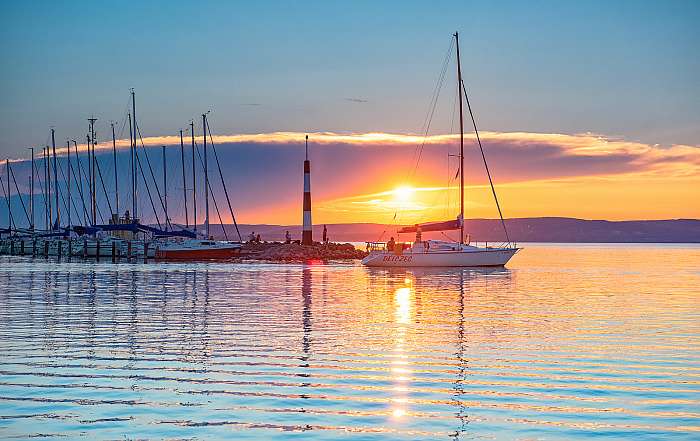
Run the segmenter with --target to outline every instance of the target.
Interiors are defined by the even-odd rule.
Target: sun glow
[[[397,201],[404,202],[408,202],[412,200],[415,190],[412,186],[404,185],[396,188],[393,192],[394,197]]]

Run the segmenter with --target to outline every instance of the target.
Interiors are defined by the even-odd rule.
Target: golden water
[[[700,247],[679,245],[529,245],[504,270],[396,270],[368,269],[354,263],[315,265],[237,264],[125,264],[70,262],[14,257],[0,257],[0,438],[26,438],[33,436],[92,439],[338,439],[564,439],[597,437],[648,439],[700,439]]]

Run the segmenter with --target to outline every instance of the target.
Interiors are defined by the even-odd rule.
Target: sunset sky
[[[139,124],[147,146],[179,146],[178,130],[207,111],[238,221],[248,223],[300,223],[304,133],[310,133],[314,216],[315,222],[416,222],[456,217],[458,210],[455,76],[452,56],[427,138],[422,138],[429,103],[454,31],[459,30],[465,80],[506,217],[565,216],[594,219],[700,218],[700,3],[692,1],[506,2],[496,7],[460,2],[306,2],[302,3],[160,2],[105,4],[49,1],[5,4],[0,24],[4,65],[1,74],[0,158],[27,159],[29,147],[41,148],[49,142],[49,128],[54,126],[59,147],[68,139],[84,140],[88,117],[95,115],[101,147],[108,148],[109,122],[114,121],[121,139],[129,135],[123,128],[131,86],[136,89]],[[467,217],[497,217],[472,131],[466,133]],[[182,219],[182,186],[178,148],[168,148],[171,217]],[[28,192],[27,163],[15,162],[19,191]],[[106,182],[114,182],[111,155],[100,156]],[[148,149],[160,180],[160,149]],[[127,156],[120,154],[119,173],[128,174]],[[122,202],[129,199],[125,178],[121,181]],[[143,213],[153,212],[145,199],[140,200]],[[0,220],[4,226],[8,214],[3,203]],[[15,196],[13,210],[23,210]],[[6,167],[0,166],[4,186]]]

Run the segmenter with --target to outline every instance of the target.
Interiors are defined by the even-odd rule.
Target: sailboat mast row
[[[40,176],[35,159],[35,151],[31,149],[31,175],[29,179],[29,212],[15,178],[15,171],[6,160],[7,191],[3,182],[2,189],[6,198],[10,224],[0,240],[0,253],[60,256],[107,257],[111,255],[113,260],[123,257],[149,257],[190,260],[232,257],[240,251],[241,243],[213,240],[211,231],[210,202],[212,197],[220,222],[223,222],[209,178],[209,157],[212,149],[234,224],[235,219],[222,173],[213,139],[208,128],[208,112],[202,115],[202,152],[196,144],[194,120],[190,122],[192,145],[192,208],[194,216],[190,225],[188,181],[185,159],[184,130],[180,130],[180,154],[186,227],[175,228],[171,220],[172,204],[168,197],[168,146],[162,146],[162,182],[156,178],[146,147],[141,140],[142,153],[139,157],[140,128],[136,116],[135,93],[132,88],[126,118],[129,123],[129,148],[132,212],[120,217],[120,210],[125,205],[120,197],[119,185],[125,183],[119,176],[115,122],[110,121],[112,140],[113,192],[108,190],[97,153],[97,117],[88,118],[88,131],[86,135],[87,172],[84,167],[76,140],[66,139],[66,152],[60,152],[56,145],[56,132],[52,127],[50,132],[51,144],[42,149],[44,172],[43,180],[38,178],[45,206],[45,231],[35,231],[35,177]],[[142,180],[158,227],[140,223],[138,179]],[[197,161],[202,166],[204,190],[204,234],[197,236]],[[12,202],[20,201],[25,215],[28,229],[19,224],[16,213],[12,213]],[[165,215],[165,229],[160,224],[158,202]],[[103,202],[109,209],[110,217],[103,216]],[[88,189],[83,192],[83,178],[87,182]],[[16,197],[9,186],[13,183],[17,192]],[[97,198],[98,186],[105,196]],[[74,223],[73,209],[80,220]],[[76,189],[80,199],[72,197]],[[76,151],[71,152],[71,140]],[[150,174],[147,179],[145,165]],[[66,156],[60,160],[59,153]]]

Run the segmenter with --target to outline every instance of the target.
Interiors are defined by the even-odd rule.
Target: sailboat
[[[473,115],[462,79],[458,33],[455,33],[457,64],[457,85],[459,97],[460,137],[460,213],[456,220],[422,224],[400,229],[399,233],[416,233],[416,241],[408,247],[401,243],[390,245],[380,242],[367,243],[369,254],[361,261],[364,265],[372,267],[493,267],[504,266],[520,249],[510,241],[483,151]],[[500,218],[508,242],[499,246],[490,246],[479,247],[465,242],[464,219],[464,138],[463,97],[465,98],[471,116],[475,132]],[[420,241],[422,232],[454,230],[460,230],[460,238],[458,242],[435,240]]]
[[[172,260],[187,261],[227,259],[238,256],[242,248],[242,243],[214,240],[210,233],[209,210],[210,186],[208,170],[207,149],[207,137],[208,131],[207,114],[202,114],[203,138],[203,162],[205,206],[205,220],[204,224],[205,232],[204,238],[196,238],[196,192],[193,188],[194,227],[195,232],[194,237],[168,237],[154,242],[155,252],[155,258],[161,260]],[[196,182],[195,160],[194,123],[192,122],[191,127],[192,135],[193,187]],[[184,167],[184,147],[182,137],[182,131],[180,131],[182,164],[183,168],[183,186],[186,192],[186,187]],[[165,171],[166,163],[164,150],[163,157],[163,166]],[[225,183],[222,176],[222,184],[226,190]],[[168,185],[164,181],[164,188]],[[166,220],[167,218],[167,204],[166,206]],[[235,222],[232,209],[231,214]],[[186,194],[183,200],[187,200]]]

